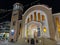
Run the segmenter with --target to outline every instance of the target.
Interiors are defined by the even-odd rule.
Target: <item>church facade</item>
[[[36,5],[32,6],[24,12],[24,14],[22,14],[23,12],[23,8],[22,4],[18,3],[15,3],[13,6],[13,8],[11,20],[10,34],[10,36],[9,40],[12,41],[12,40],[15,41],[20,40],[17,38],[22,38],[26,39],[33,38],[39,38],[43,37],[48,39],[49,38],[53,40],[56,40],[58,43],[60,40],[60,13],[52,14],[52,8],[50,8],[45,5]],[[19,19],[20,17],[20,21]]]

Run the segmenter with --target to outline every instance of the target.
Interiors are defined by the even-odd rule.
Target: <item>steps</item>
[[[42,38],[37,39],[40,40],[42,41],[36,44],[37,45],[57,45],[55,40],[44,38],[40,37]],[[16,44],[17,45],[17,44],[22,45],[29,45],[25,40],[24,38],[20,38],[20,36]]]
[[[56,41],[51,39],[45,38],[40,38],[41,41],[42,39],[42,45],[56,45]]]
[[[26,39],[22,38],[19,36],[17,43],[17,44],[22,45],[30,45],[24,40]]]
[[[57,43],[57,45],[60,45],[60,40],[58,40]]]

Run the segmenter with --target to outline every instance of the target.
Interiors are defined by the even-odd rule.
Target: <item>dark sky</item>
[[[24,11],[30,7],[31,6],[33,6],[29,4],[31,4],[33,2],[38,0],[0,0],[0,9],[4,9],[8,10],[13,8],[13,4],[17,2],[22,3],[23,5],[27,5],[29,6],[24,7]],[[40,4],[44,4],[47,5],[47,6],[52,8],[52,10],[53,8],[52,13],[55,13],[60,12],[60,7],[57,5],[60,5],[60,1],[56,0],[40,0],[39,2]],[[0,19],[0,22],[4,21],[8,21],[6,20],[10,21],[11,15],[11,10],[10,12],[2,13],[0,14],[0,18],[6,15],[9,15],[7,16],[5,17],[7,18]],[[33,4],[34,5],[38,3],[36,2],[37,3]]]
[[[57,13],[60,12],[60,0],[53,0],[52,3],[52,9],[53,13]]]

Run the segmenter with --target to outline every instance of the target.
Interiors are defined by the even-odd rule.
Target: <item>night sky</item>
[[[29,5],[33,2],[38,0],[0,0],[0,9],[4,9],[8,10],[13,8],[13,4],[17,2],[22,3],[24,7],[24,11],[26,11],[28,8],[38,3],[47,5],[47,6],[52,8],[52,13],[55,13],[60,12],[60,8],[59,4],[60,6],[60,1],[56,0],[52,1],[54,0],[41,0],[35,3],[35,4]],[[6,15],[9,15],[4,18],[0,19],[0,22],[6,21],[10,21],[11,17],[12,11],[7,12],[3,13],[4,12],[0,13],[0,18]],[[29,6],[24,6],[24,5],[28,5]]]

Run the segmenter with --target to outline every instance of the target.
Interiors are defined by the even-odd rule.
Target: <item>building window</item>
[[[13,21],[13,27],[15,25],[16,21]]]
[[[21,22],[20,24],[20,29],[21,27]]]
[[[31,22],[33,17],[31,14]]]
[[[45,16],[43,14],[42,16],[42,21],[44,21],[45,20]]]
[[[26,30],[26,36],[28,39],[28,30]]]
[[[59,25],[59,18],[57,16],[56,19],[55,17],[56,25]]]
[[[38,13],[38,20],[40,23],[40,13]]]
[[[58,32],[60,32],[60,26],[58,26]]]
[[[16,13],[13,14],[14,16],[18,14]]]
[[[29,23],[29,17],[27,20],[27,23]]]
[[[60,26],[59,21],[59,17],[56,17],[55,20],[56,25],[58,32],[58,36],[60,39]]]
[[[34,12],[34,21],[36,21],[36,12]]]
[[[46,27],[43,28],[44,33],[46,33]]]
[[[60,39],[60,25],[58,28],[58,33]]]

